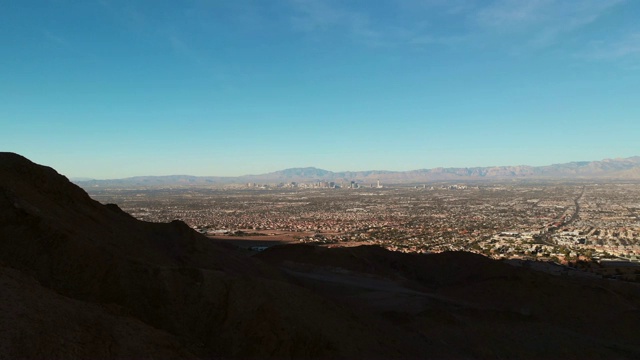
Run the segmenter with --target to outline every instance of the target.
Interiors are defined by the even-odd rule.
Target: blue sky
[[[314,166],[332,170],[407,170],[424,168],[505,165],[535,165],[640,155],[640,1],[625,0],[433,0],[357,1],[306,0],[64,1],[0,1],[0,150],[17,152],[71,177],[116,178],[140,175],[190,174],[195,175],[237,175],[263,173],[291,167]]]

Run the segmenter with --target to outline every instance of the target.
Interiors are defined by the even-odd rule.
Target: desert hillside
[[[280,358],[630,358],[640,358],[637,336],[640,331],[640,288],[631,284],[601,280],[557,277],[467,253],[399,254],[376,247],[334,248],[300,245],[274,247],[254,257],[246,251],[208,239],[179,221],[164,224],[140,222],[113,205],[101,205],[53,169],[35,164],[18,154],[0,153],[0,358]]]

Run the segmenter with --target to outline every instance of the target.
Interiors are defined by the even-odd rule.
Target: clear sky
[[[140,175],[236,175],[264,173],[291,167],[314,166],[331,170],[408,170],[425,168],[503,165],[537,165],[640,155],[640,1],[632,0],[343,0],[184,0],[113,0],[8,0],[0,2],[0,150],[16,152],[71,177],[116,178]]]

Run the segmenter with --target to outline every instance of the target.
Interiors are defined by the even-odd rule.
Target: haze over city
[[[139,175],[191,174],[224,176],[265,173],[292,167],[314,166],[335,171],[388,170],[505,165],[540,165],[638,155],[640,54],[639,2],[619,0],[555,1],[276,1],[233,1],[139,2],[105,0],[80,2],[54,1],[17,1],[0,3],[0,119],[2,148],[51,166],[69,177],[118,178]]]

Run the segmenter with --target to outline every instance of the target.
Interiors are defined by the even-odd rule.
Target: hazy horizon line
[[[209,178],[238,178],[256,176],[261,176],[290,170],[311,169],[326,171],[332,173],[350,173],[373,172],[377,172],[398,173],[425,170],[442,169],[459,169],[482,168],[509,167],[542,167],[575,163],[580,163],[585,162],[589,163],[594,162],[600,162],[610,160],[626,160],[640,157],[640,155],[633,155],[635,156],[608,158],[604,158],[599,160],[577,160],[566,162],[554,163],[543,165],[530,165],[526,164],[508,165],[469,166],[439,166],[428,168],[422,168],[403,170],[390,170],[380,169],[358,170],[329,170],[314,166],[306,166],[290,167],[263,173],[254,173],[239,175],[203,175],[181,174],[147,175],[140,175],[112,178],[97,178],[85,176],[70,176],[69,179],[73,181],[99,181],[122,180],[139,178],[182,177]]]

